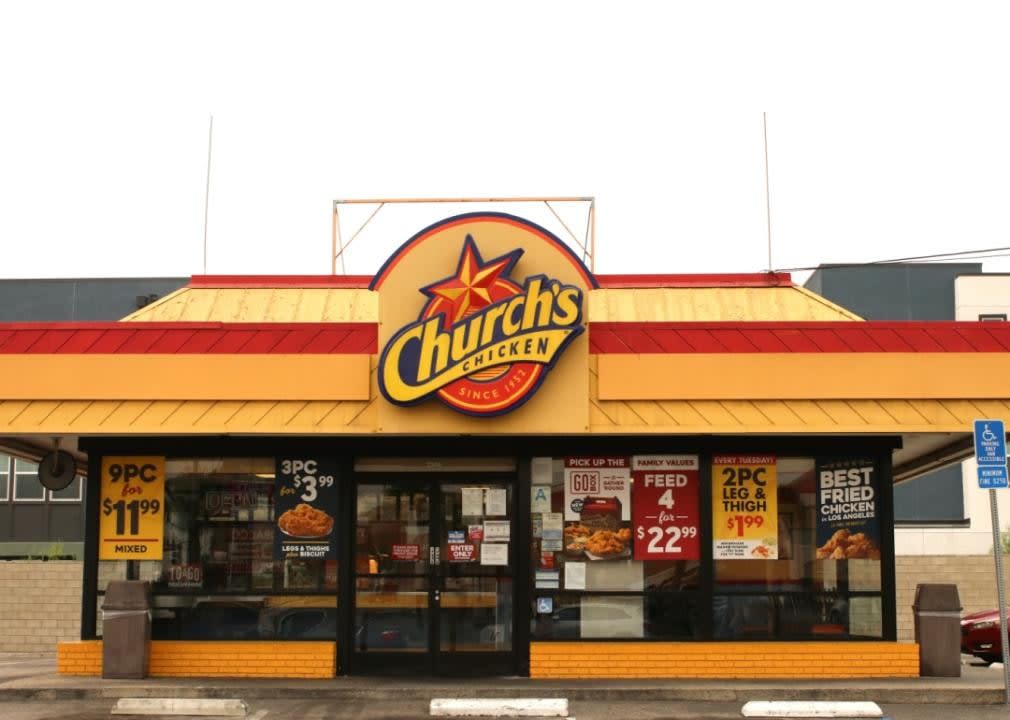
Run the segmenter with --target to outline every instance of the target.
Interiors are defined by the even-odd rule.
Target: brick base
[[[749,678],[786,679],[819,678],[832,679],[865,677],[870,678],[919,677],[918,645],[886,642],[837,642],[717,643],[613,642],[603,643],[539,642],[530,644],[531,678]]]
[[[286,678],[333,678],[336,674],[336,642],[271,642],[153,641],[151,645],[150,672],[151,677],[263,677]],[[100,676],[102,664],[102,641],[60,642],[57,647],[57,669],[60,674]]]

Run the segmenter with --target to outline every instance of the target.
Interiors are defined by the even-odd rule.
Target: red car
[[[965,615],[960,621],[961,633],[961,653],[972,655],[987,663],[1002,662],[1002,656],[1001,637],[998,610],[994,609]]]

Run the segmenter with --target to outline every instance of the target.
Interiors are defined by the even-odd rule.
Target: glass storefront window
[[[835,469],[847,465],[808,458],[775,458],[777,474],[777,557],[714,560],[713,632],[716,638],[881,637],[881,567],[879,551],[879,531],[866,530],[873,520],[879,521],[875,506],[866,504],[874,501],[874,484],[859,484],[871,474],[848,476],[848,471]],[[870,491],[850,493],[848,487],[870,487]],[[841,487],[841,494],[834,495],[836,483]]]
[[[532,638],[537,640],[646,639],[693,639],[701,636],[700,606],[697,593],[648,593],[641,595],[585,595],[564,593],[549,596],[552,604],[549,612],[535,612],[532,626]]]
[[[532,493],[531,585],[532,635],[535,639],[645,638],[792,639],[882,637],[881,519],[877,504],[880,485],[874,462],[865,458],[753,456],[712,456],[712,479],[700,491],[714,494],[712,515],[699,518],[690,497],[677,490],[691,483],[671,473],[650,482],[640,473],[615,470],[597,486],[592,472],[579,479],[585,486],[577,489],[565,472],[587,458],[534,459]],[[725,540],[709,566],[696,559],[637,559],[652,535],[661,554],[684,554],[694,529],[708,525],[716,545]],[[620,458],[602,457],[587,459],[609,469],[688,461],[690,456],[652,456]],[[766,468],[757,484],[725,470],[736,462]],[[601,545],[590,539],[603,528],[609,557],[590,551]],[[678,521],[664,525],[655,517],[665,510]],[[587,516],[590,507],[602,507],[602,520]],[[560,543],[555,537],[559,517],[564,529]],[[633,512],[621,514],[627,504]]]
[[[629,464],[616,457],[607,460],[617,468],[614,481],[585,485],[586,497],[566,493],[565,459],[535,459],[539,467],[533,481],[531,560],[532,570],[532,638],[537,639],[649,638],[686,639],[702,636],[700,614],[701,560],[656,559],[638,560],[633,557],[632,512],[635,491]],[[664,533],[660,547],[664,549],[671,536]],[[683,519],[677,532],[691,523]],[[680,546],[673,542],[671,548],[675,554]],[[643,534],[640,543],[650,539]]]
[[[157,639],[332,639],[336,638],[338,562],[322,558],[275,558],[275,457],[258,458],[168,458],[166,466],[164,559],[134,562],[135,577],[152,582],[154,601],[152,636]],[[108,581],[128,577],[127,561],[103,561],[99,563],[99,613]]]

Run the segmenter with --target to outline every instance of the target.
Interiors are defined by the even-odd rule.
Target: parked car
[[[965,615],[960,621],[961,633],[961,652],[974,656],[989,664],[1002,661],[1002,650],[998,609],[993,609]]]

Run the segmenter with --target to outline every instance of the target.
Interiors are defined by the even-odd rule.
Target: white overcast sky
[[[191,275],[201,273],[208,115],[215,123],[207,270],[212,273],[328,273],[332,199],[366,197],[572,195],[597,197],[598,272],[716,272],[765,270],[767,261],[761,112],[768,111],[774,267],[781,268],[1010,245],[1010,3],[1002,2],[813,2],[408,2],[19,2],[0,2],[0,232],[2,277]],[[377,250],[349,256],[348,272],[372,272],[380,256],[411,234],[421,220],[408,214],[387,217],[355,242]],[[986,270],[1010,271],[1010,257],[986,260]]]

